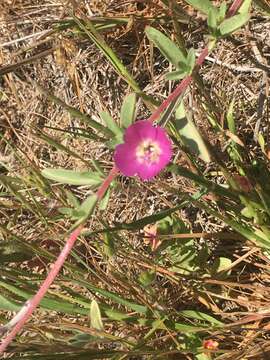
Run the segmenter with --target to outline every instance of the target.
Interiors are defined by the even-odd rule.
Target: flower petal
[[[166,166],[169,162],[172,156],[172,145],[171,141],[168,137],[165,130],[160,128],[159,127],[158,135],[156,140],[160,146],[161,152],[159,159],[159,166],[162,168]]]
[[[138,121],[127,128],[124,135],[124,139],[125,143],[117,146],[115,151],[114,158],[117,167],[125,176],[132,176],[137,175],[144,180],[149,180],[158,174],[170,161],[172,154],[172,146],[171,142],[164,128],[158,127],[154,127],[152,123],[147,120],[141,120],[143,121]],[[144,162],[138,161],[138,157],[136,153],[137,147],[146,140],[149,140],[151,145],[151,141],[159,147],[160,151],[157,158],[157,162]]]
[[[146,139],[155,139],[156,135],[156,128],[149,121],[145,120],[141,120],[136,122],[127,128],[125,132],[124,137],[125,142],[135,143],[139,143],[141,140]]]
[[[117,167],[125,176],[133,176],[137,174],[138,163],[137,162],[136,158],[135,147],[130,146],[128,143],[124,143],[126,144],[121,144],[117,145],[115,151],[114,156],[114,160]]]
[[[139,164],[137,171],[138,176],[143,180],[149,180],[157,175],[162,169],[159,165],[158,163],[156,164],[147,165],[143,164]]]

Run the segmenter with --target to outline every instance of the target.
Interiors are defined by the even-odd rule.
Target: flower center
[[[146,139],[140,143],[136,149],[136,155],[137,159],[140,163],[144,163],[147,165],[151,165],[158,162],[161,151],[159,144],[149,139]]]

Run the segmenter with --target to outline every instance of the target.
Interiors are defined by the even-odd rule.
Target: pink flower
[[[138,121],[127,128],[124,135],[124,143],[116,146],[114,157],[115,163],[118,168],[124,175],[129,176],[138,175],[141,179],[146,180],[150,179],[159,173],[170,161],[172,154],[171,142],[163,128],[153,126],[151,122],[145,120],[141,121]]]

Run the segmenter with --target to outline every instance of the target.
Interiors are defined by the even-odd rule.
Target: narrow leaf
[[[205,322],[209,322],[211,324],[219,326],[225,325],[222,322],[209,315],[202,312],[197,311],[193,310],[184,310],[179,313],[183,315],[186,317],[193,319],[200,320]]]
[[[86,171],[84,172],[77,172],[72,170],[60,169],[46,168],[48,169],[43,169],[41,173],[45,177],[51,180],[66,184],[75,185],[81,185],[98,186],[102,181],[102,179],[100,175],[95,172]]]
[[[207,20],[207,23],[210,29],[213,31],[217,28],[217,14],[216,9],[211,9],[209,12]]]
[[[98,199],[96,194],[92,194],[94,195],[90,195],[81,205],[78,209],[78,211],[83,211],[86,217],[90,216],[94,209]]]
[[[252,1],[253,0],[244,0],[238,11],[239,14],[247,13],[249,12]]]
[[[98,304],[95,300],[92,300],[90,308],[90,326],[95,329],[101,331],[104,329],[103,322],[102,323],[101,313]]]
[[[173,71],[166,74],[165,73],[166,80],[178,80],[182,79],[188,74],[187,70],[176,70],[178,71]]]
[[[227,117],[226,115],[227,119],[228,127],[230,131],[232,134],[236,134],[236,130],[234,118],[233,114],[234,108],[234,99],[233,99],[229,106],[228,112],[227,113]]]
[[[179,62],[186,63],[186,59],[185,56],[175,43],[169,38],[159,31],[152,27],[148,26],[147,26],[145,31],[147,36],[149,40],[153,42],[155,45],[160,51],[168,60],[170,62],[178,69],[179,69]]]
[[[130,125],[135,121],[136,111],[136,94],[134,93],[132,93],[125,97],[122,107],[121,106],[120,119],[121,127],[126,128]]]
[[[175,117],[175,127],[179,134],[182,141],[191,151],[193,153],[199,156],[203,160],[207,163],[211,161],[210,155],[202,137],[188,114],[186,112],[184,108],[183,102],[182,101],[176,110]]]
[[[220,34],[222,35],[226,35],[231,33],[243,26],[249,20],[250,16],[250,14],[248,13],[241,13],[243,14],[239,14],[232,17],[224,20],[219,27]]]
[[[190,48],[188,52],[187,58],[186,61],[187,65],[189,69],[189,73],[191,74],[195,65],[196,59],[195,51],[194,48]]]
[[[101,111],[100,114],[100,115],[102,119],[106,124],[108,128],[111,132],[117,136],[123,133],[121,129],[115,121],[110,115],[109,113],[105,111]]]

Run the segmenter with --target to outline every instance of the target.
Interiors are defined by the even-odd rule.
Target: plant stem
[[[67,257],[71,251],[74,245],[82,230],[83,224],[82,224],[74,230],[71,234],[67,240],[65,245],[51,269],[49,273],[37,292],[33,298],[27,301],[27,303],[23,305],[22,309],[14,316],[14,321],[16,317],[16,323],[13,328],[3,340],[0,346],[0,354],[2,354],[17,334],[23,327],[41,301],[45,295],[47,291],[57,276],[63,265]],[[118,173],[118,169],[114,166],[111,170],[109,174],[102,184],[97,192],[98,201],[100,201],[111,183]]]

